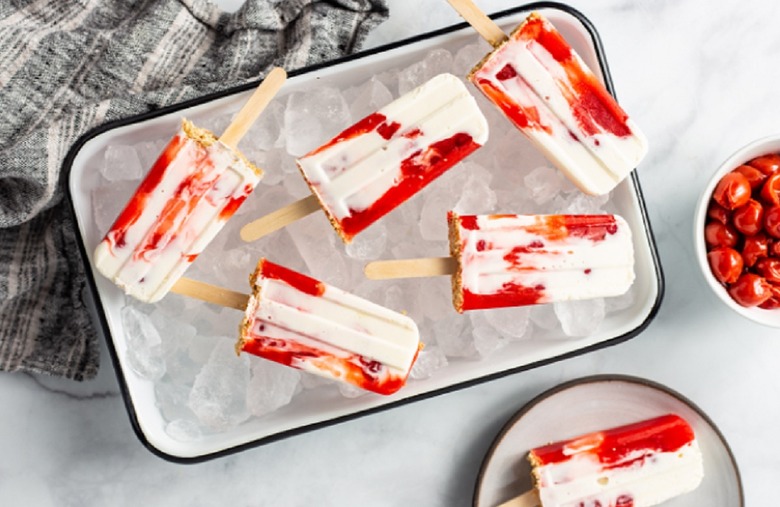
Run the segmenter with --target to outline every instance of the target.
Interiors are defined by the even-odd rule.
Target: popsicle
[[[647,153],[647,140],[635,123],[618,104],[599,79],[551,23],[538,13],[532,13],[508,36],[468,0],[448,0],[494,48],[468,75],[468,79],[560,170],[583,192],[594,195],[606,194],[625,178],[639,163]]]
[[[325,377],[349,383],[360,388],[384,395],[393,394],[404,385],[421,346],[418,329],[412,319],[349,293],[261,258],[251,278],[253,293],[249,300],[241,327],[241,336],[236,349]]]
[[[448,214],[450,257],[439,258],[376,261],[366,265],[365,274],[373,279],[443,275],[452,275],[453,306],[458,311],[507,307],[621,295],[629,289],[635,277],[631,231],[626,221],[618,215],[459,215],[450,210]]]
[[[539,504],[543,507],[650,507],[694,490],[699,486],[704,476],[702,455],[693,430],[687,421],[675,414],[667,414],[658,417],[542,446],[531,450],[528,455],[536,489],[503,504],[499,507],[528,507]]]
[[[437,76],[348,128],[326,143],[296,161],[313,194],[243,227],[241,234],[244,241],[253,241],[321,208],[344,242],[348,243],[356,235],[415,194],[454,165],[486,142],[488,135],[487,121],[462,81],[453,75],[444,73]]]
[[[276,68],[271,71],[220,138],[186,120],[182,120],[181,129],[170,141],[94,252],[94,263],[99,272],[111,280],[128,294],[144,302],[156,302],[166,294],[253,190],[262,177],[262,171],[247,160],[237,149],[238,142],[287,78],[283,69]]]

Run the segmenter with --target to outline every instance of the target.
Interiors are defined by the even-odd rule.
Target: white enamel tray
[[[617,375],[601,375],[572,381],[553,388],[543,393],[523,407],[511,418],[497,436],[484,460],[478,477],[473,503],[474,507],[494,507],[531,489],[531,471],[526,455],[531,448],[595,431],[672,413],[679,415],[690,423],[699,442],[703,458],[704,478],[696,490],[663,503],[667,507],[705,506],[714,507],[736,507],[744,505],[743,489],[737,464],[727,442],[714,424],[701,409],[681,395],[662,385],[639,378]]]
[[[619,185],[612,193],[611,204],[628,222],[633,232],[636,263],[635,297],[629,308],[608,316],[597,332],[585,338],[565,340],[550,339],[515,342],[495,353],[479,360],[454,360],[428,379],[410,381],[404,389],[390,397],[370,396],[347,398],[338,395],[304,396],[277,414],[248,421],[227,431],[211,433],[185,443],[172,438],[165,431],[166,422],[155,400],[154,382],[138,377],[129,367],[120,313],[126,297],[92,268],[92,252],[101,237],[92,217],[90,194],[99,182],[99,171],[107,147],[168,139],[177,129],[182,115],[202,125],[212,116],[238,110],[253,90],[248,87],[234,90],[104,126],[88,134],[75,145],[66,160],[64,169],[69,178],[69,196],[80,234],[96,324],[105,334],[134,429],[149,449],[167,459],[186,462],[206,459],[351,418],[435,395],[621,342],[641,332],[653,318],[662,298],[663,280],[636,173]],[[326,65],[292,73],[276,100],[283,100],[287,94],[327,85],[346,89],[388,69],[404,68],[416,62],[435,48],[455,49],[481,41],[474,30],[463,24],[373,50]],[[497,22],[507,31],[522,21],[530,10],[539,10],[551,20],[594,71],[600,74],[611,89],[606,64],[596,32],[581,14],[565,6],[551,3],[538,3],[519,7],[496,15]],[[246,267],[246,275],[254,268],[252,263]],[[249,199],[260,199],[257,190]],[[323,273],[312,273],[314,277],[323,278]],[[246,292],[249,287],[234,287]],[[491,149],[489,141],[482,150]],[[490,47],[484,42],[485,54]],[[507,122],[506,129],[514,128]]]

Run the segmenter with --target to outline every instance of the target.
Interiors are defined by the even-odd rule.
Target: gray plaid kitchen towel
[[[62,160],[75,140],[87,130],[105,122],[141,113],[262,77],[273,64],[290,70],[347,54],[359,48],[368,32],[388,16],[386,0],[247,0],[237,13],[224,13],[208,0],[0,0],[0,370],[41,372],[77,379],[94,377],[98,367],[97,337],[82,301],[85,278],[78,250],[76,232],[63,198]]]

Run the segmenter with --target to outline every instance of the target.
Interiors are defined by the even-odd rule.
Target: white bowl
[[[745,307],[739,304],[731,298],[726,289],[715,277],[712,273],[708,262],[706,245],[704,239],[704,229],[709,201],[718,182],[724,175],[739,166],[758,156],[773,153],[780,153],[780,134],[775,134],[752,142],[739,149],[724,161],[714,173],[702,193],[697,204],[694,219],[694,243],[697,259],[705,279],[716,295],[730,308],[739,314],[755,322],[772,327],[780,327],[780,309],[768,310],[755,307]]]

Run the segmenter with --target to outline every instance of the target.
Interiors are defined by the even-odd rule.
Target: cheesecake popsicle
[[[348,383],[365,390],[384,395],[393,394],[404,385],[421,347],[418,329],[413,319],[332,286],[262,258],[251,278],[253,291],[246,308],[236,349],[315,374]]]
[[[475,27],[495,48],[468,73],[468,79],[561,171],[583,192],[592,195],[607,194],[634,169],[647,153],[647,140],[636,124],[609,93],[601,81],[550,22],[539,13],[533,12],[508,36],[468,0],[448,0]]]
[[[702,454],[693,430],[688,422],[674,413],[533,448],[528,454],[535,489],[498,507],[529,507],[535,505],[546,507],[650,507],[695,490],[701,482],[704,474]]]
[[[439,75],[359,121],[330,140],[297,160],[300,171],[311,189],[312,195],[244,226],[240,234],[245,241],[253,241],[313,212],[322,209],[337,232],[345,243],[418,192],[458,162],[484,144],[488,136],[487,121],[462,81],[453,75],[445,73]]]
[[[459,215],[451,210],[448,214],[450,256],[441,258],[376,261],[365,265],[366,276],[374,279],[442,275],[452,275],[453,306],[459,311],[519,306],[573,300],[616,296],[627,292],[635,279],[632,237],[627,221],[617,215]]]
[[[145,302],[156,302],[166,295],[182,275],[254,189],[262,177],[262,171],[246,159],[237,148],[238,143],[254,121],[285,81],[286,75],[282,69],[276,68],[271,71],[220,138],[184,119],[179,131],[169,142],[94,252],[94,263],[98,271],[133,297]]]

